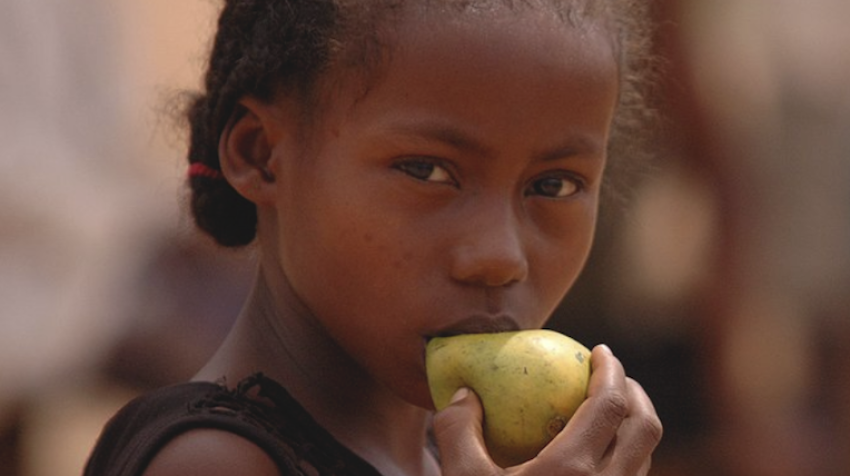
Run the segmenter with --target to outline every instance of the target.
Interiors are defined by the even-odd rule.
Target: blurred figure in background
[[[664,102],[669,113],[666,150],[655,171],[637,188],[630,226],[609,231],[597,258],[618,264],[586,284],[604,324],[621,331],[623,345],[637,350],[628,364],[641,368],[633,374],[647,383],[641,372],[665,374],[676,378],[660,381],[657,390],[671,399],[662,401],[653,394],[666,427],[665,446],[678,445],[686,460],[679,467],[681,473],[739,476],[843,475],[850,464],[850,297],[850,98],[850,31],[843,25],[850,16],[850,4],[836,0],[794,1],[731,0],[727,1],[661,0],[655,2],[662,22],[659,47],[668,62]],[[692,349],[677,347],[680,342],[692,342]]]
[[[118,243],[133,249],[142,230],[150,229],[151,197],[136,177],[133,162],[137,159],[128,139],[123,81],[119,35],[107,1],[74,2],[5,0],[0,23],[0,192],[0,426],[4,441],[1,474],[14,474],[26,467],[20,446],[30,435],[30,410],[49,388],[63,387],[99,358],[98,351],[108,345],[121,322],[115,313],[127,291],[122,270],[133,267],[138,254],[128,253]]]
[[[685,162],[691,162],[719,196],[718,220],[720,237],[713,285],[707,290],[704,308],[707,388],[711,393],[711,412],[715,436],[713,454],[726,475],[846,474],[850,452],[847,387],[850,380],[850,364],[846,348],[850,327],[850,159],[850,95],[846,86],[850,80],[850,32],[843,23],[850,15],[850,4],[836,0],[796,1],[737,0],[713,2],[686,1],[672,2],[679,8],[681,53],[675,60],[694,96],[674,104],[686,125],[679,150]]]
[[[200,67],[185,60],[202,54],[199,31],[211,22],[215,6],[207,2],[114,2],[107,0],[4,0],[0,22],[0,203],[0,472],[3,476],[62,474],[77,474],[107,413],[129,396],[124,391],[114,394],[101,373],[105,359],[117,365],[112,349],[133,325],[154,329],[160,322],[144,311],[169,307],[161,295],[141,303],[140,298],[153,284],[139,281],[164,272],[144,274],[155,261],[159,240],[192,240],[178,213],[183,169],[180,151],[169,148],[171,120],[160,110],[164,94],[187,87],[185,78],[196,78]],[[179,29],[173,26],[167,14],[179,15]]]

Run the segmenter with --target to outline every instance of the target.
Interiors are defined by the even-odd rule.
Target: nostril
[[[504,249],[488,249],[483,246],[477,246],[458,251],[453,268],[453,277],[463,283],[489,287],[501,287],[510,285],[514,283],[524,281],[528,275],[528,263],[524,253],[518,248],[512,250]]]
[[[466,220],[459,221],[452,250],[452,270],[454,279],[467,284],[491,287],[501,287],[526,280],[529,268],[525,246],[523,225],[515,203],[500,196],[480,196],[472,202],[467,210]]]

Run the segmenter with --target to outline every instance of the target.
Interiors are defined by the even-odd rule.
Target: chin
[[[398,396],[407,402],[417,407],[430,411],[435,411],[434,404],[428,386],[423,382],[422,384],[412,385],[402,389],[400,392],[396,392]]]

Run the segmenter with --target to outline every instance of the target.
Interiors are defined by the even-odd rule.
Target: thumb
[[[461,388],[454,395],[449,405],[434,415],[434,434],[439,451],[441,464],[444,476],[454,476],[492,474],[497,467],[490,458],[485,447],[482,429],[483,411],[479,398],[472,391],[466,388]]]

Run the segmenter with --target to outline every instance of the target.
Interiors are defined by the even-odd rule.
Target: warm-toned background
[[[652,474],[694,476],[845,476],[850,465],[850,94],[850,2],[836,0],[654,0],[660,20],[659,50],[667,59],[663,104],[670,117],[653,171],[638,185],[628,209],[606,215],[590,268],[551,324],[589,344],[608,342],[655,400],[667,430]],[[75,0],[3,0],[0,18],[0,475],[11,476],[78,474],[102,424],[115,409],[139,391],[186,379],[215,346],[237,311],[251,277],[251,252],[220,253],[195,234],[183,208],[183,133],[175,119],[181,90],[197,86],[218,5],[215,0]]]

